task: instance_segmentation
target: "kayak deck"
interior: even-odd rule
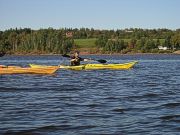
[[[133,61],[133,62],[118,64],[87,64],[85,67],[86,70],[90,70],[95,69],[93,70],[102,69],[112,69],[116,70],[121,69],[129,69],[133,67],[136,63],[139,63],[137,61]]]
[[[59,69],[59,66],[55,66],[43,65],[34,64],[30,64],[28,65],[32,68],[51,68],[58,67]]]
[[[0,74],[53,74],[57,70],[60,68],[56,66],[52,67],[35,68],[27,67],[26,68],[15,66],[8,66],[6,67],[0,67]]]
[[[84,70],[86,65],[72,66],[60,65],[60,69],[64,69],[73,70]]]

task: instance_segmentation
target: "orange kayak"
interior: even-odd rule
[[[33,68],[29,67],[23,68],[24,67],[14,66],[0,66],[0,74],[52,74],[56,72],[59,68],[58,66],[50,67]]]

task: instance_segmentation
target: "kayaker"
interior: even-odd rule
[[[86,59],[79,57],[79,51],[75,51],[73,55],[74,56],[69,57],[71,58],[70,62],[71,60],[71,66],[79,66],[80,65],[80,61],[88,61],[91,59]]]

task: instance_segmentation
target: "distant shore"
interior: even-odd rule
[[[120,53],[111,53],[113,54],[105,53],[94,53],[80,52],[80,55],[86,55],[84,56],[89,55],[105,55],[109,56],[114,55],[167,55],[165,54],[170,55],[180,55],[180,50],[178,51],[176,51],[172,53],[128,53],[124,54]],[[52,55],[57,56],[61,56],[62,54],[47,53],[15,53],[11,54],[5,54],[7,55],[11,56],[10,55],[14,56],[12,55],[21,56],[39,56],[37,55],[42,56],[50,55],[54,56]]]
[[[180,54],[180,50],[173,52],[173,54]]]

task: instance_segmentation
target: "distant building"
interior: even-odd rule
[[[73,33],[71,32],[66,32],[66,37],[72,37],[73,35]]]
[[[167,50],[168,48],[167,47],[159,46],[158,45],[158,49],[161,50]]]
[[[125,30],[126,33],[132,33],[134,31],[130,30]]]

